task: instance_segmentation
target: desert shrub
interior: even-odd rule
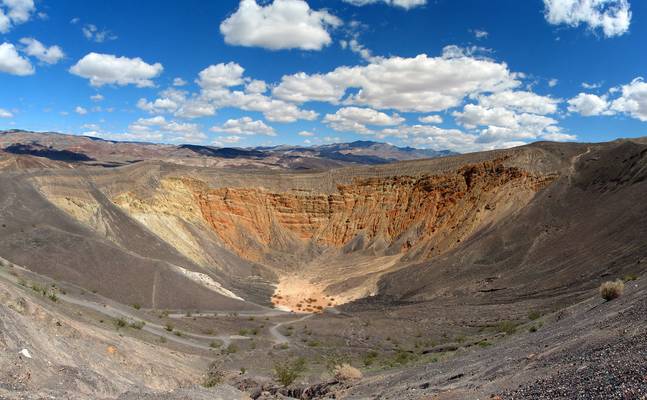
[[[532,320],[536,320],[540,318],[541,317],[541,313],[537,311],[532,311],[528,313],[528,319]]]
[[[123,318],[119,318],[114,320],[114,325],[115,325],[117,329],[122,328],[127,326],[127,321]]]
[[[498,323],[497,328],[498,331],[507,334],[505,335],[510,335],[516,333],[516,330],[517,326],[514,322],[505,320],[507,321],[502,321]]]
[[[222,343],[218,341],[215,340],[211,342],[210,345],[211,348],[218,348],[222,346]]]
[[[137,310],[141,309],[141,305],[138,303],[134,303],[133,305],[132,303],[132,307]]]
[[[224,353],[227,354],[232,354],[237,352],[238,350],[237,346],[235,344],[231,343],[224,349]]]
[[[347,363],[345,363],[335,367],[334,376],[337,381],[344,382],[353,381],[361,379],[363,375],[361,371]]]
[[[51,301],[56,302],[58,301],[58,295],[57,297],[56,293],[52,292],[48,295],[48,297]]]
[[[634,281],[638,279],[638,276],[635,274],[628,274],[624,276],[623,279],[624,282]]]
[[[530,333],[533,333],[537,331],[537,327],[533,325],[533,326],[530,327],[529,330]]]
[[[275,377],[278,383],[286,387],[290,385],[296,381],[306,370],[306,364],[305,359],[301,358],[290,360],[279,361],[275,363],[273,368]]]
[[[170,332],[173,331],[174,327],[172,324],[168,323],[165,326],[165,330]]]
[[[373,364],[378,357],[378,352],[372,350],[368,352],[363,356],[363,362],[365,366],[369,366]]]
[[[223,382],[225,374],[221,367],[219,363],[214,361],[209,364],[207,369],[203,383],[203,387],[212,387],[217,385]]]
[[[140,330],[145,326],[145,322],[143,321],[134,321],[130,323],[129,326],[130,327],[134,329]]]
[[[619,297],[623,294],[624,290],[624,282],[620,280],[610,281],[605,282],[600,286],[599,291],[601,296],[604,300],[609,301],[615,299]]]
[[[488,339],[485,339],[480,341],[476,344],[480,347],[484,348],[488,347],[492,345],[493,344],[486,340]]]

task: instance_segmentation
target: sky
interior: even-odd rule
[[[467,152],[510,147],[540,140],[594,142],[647,135],[647,41],[647,0],[256,0],[108,1],[0,0],[0,128],[58,132],[120,140],[244,147],[285,144],[308,145],[359,140],[377,140],[403,146]]]

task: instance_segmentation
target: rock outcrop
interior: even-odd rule
[[[450,249],[465,239],[485,222],[491,221],[525,204],[535,192],[554,178],[534,175],[517,168],[505,166],[502,159],[465,166],[453,173],[415,177],[407,176],[359,179],[350,184],[338,186],[338,193],[328,195],[302,191],[275,193],[257,188],[223,188],[209,189],[195,181],[186,183],[192,186],[203,217],[225,244],[238,253],[241,257],[259,259],[264,247],[287,252],[298,244],[338,248],[348,251],[370,249],[389,253],[406,252],[414,248],[421,250],[420,256],[427,257]]]

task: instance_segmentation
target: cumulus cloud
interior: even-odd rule
[[[137,138],[137,140],[161,140],[170,142],[197,143],[202,142],[208,138],[201,130],[197,124],[187,123],[180,123],[176,121],[167,121],[162,115],[150,118],[141,118],[129,125],[128,129],[130,138]]]
[[[366,125],[377,126],[391,126],[400,124],[406,120],[397,114],[389,115],[383,112],[368,108],[348,107],[339,109],[335,114],[328,114],[324,117],[323,121],[336,131],[347,132],[353,132],[365,134],[373,132]]]
[[[246,93],[257,94],[261,94],[266,92],[267,90],[267,83],[261,80],[250,80],[245,86],[245,91]]]
[[[114,55],[106,54],[100,54],[92,52],[88,54],[81,59],[73,66],[68,70],[73,74],[88,79],[92,86],[99,87],[108,84],[112,84],[122,86],[133,84],[139,87],[149,87],[154,86],[152,79],[160,75],[163,71],[163,67],[161,63],[149,64],[145,62],[140,58],[136,58],[118,57]]]
[[[273,89],[273,94],[280,99],[296,102],[317,101],[324,101],[336,104],[342,102],[348,105],[363,105],[378,109],[393,109],[403,112],[431,112],[445,110],[459,105],[466,96],[489,92],[497,92],[519,86],[518,75],[510,72],[506,64],[467,56],[451,57],[432,57],[422,54],[412,58],[394,57],[377,59],[365,66],[339,67],[329,73],[308,75],[303,72],[283,77],[279,85]],[[346,95],[348,89],[357,89],[352,93]]]
[[[304,137],[314,137],[315,135],[315,133],[308,131],[302,131],[298,132],[298,135]]]
[[[1,44],[0,45],[0,72],[3,72],[20,76],[25,76],[34,74],[34,69],[29,60],[19,55],[14,45],[6,42]]]
[[[238,135],[259,135],[276,136],[275,130],[260,120],[254,120],[248,116],[237,119],[229,119],[221,126],[213,126],[210,131],[228,133]]]
[[[88,112],[86,108],[79,106],[78,105],[75,109],[75,112],[80,115],[86,115]]]
[[[11,118],[13,117],[13,113],[7,110],[0,108],[0,118]]]
[[[588,26],[592,30],[601,29],[606,37],[620,36],[628,31],[630,26],[632,14],[628,0],[544,0],[545,8],[545,18],[551,24],[556,25],[563,24],[575,27],[583,24]]]
[[[423,123],[426,124],[441,124],[443,121],[442,117],[438,115],[429,115],[427,116],[419,117],[418,120]]]
[[[608,115],[613,113],[609,109],[609,104],[606,96],[600,96],[593,94],[580,93],[575,97],[569,100],[568,101],[568,112],[578,113],[584,116],[589,116]]]
[[[0,33],[4,34],[8,32],[16,25],[27,22],[31,17],[35,9],[34,0],[2,0],[0,3]]]
[[[641,121],[647,121],[647,84],[642,77],[640,77],[633,80],[630,84],[624,85],[621,88],[621,96],[612,102],[611,110],[627,114]]]
[[[200,72],[197,82],[202,88],[209,89],[216,89],[241,85],[243,82],[243,78],[244,68],[238,64],[233,62],[228,62],[209,66]]]
[[[33,38],[20,38],[20,43],[24,45],[23,52],[30,56],[34,57],[43,62],[49,64],[57,64],[65,55],[61,48],[55,45],[48,47],[44,46],[41,42]]]
[[[427,0],[342,0],[345,2],[357,6],[362,6],[370,4],[383,3],[392,6],[400,7],[405,9],[409,9],[427,4]]]
[[[234,62],[211,65],[201,71],[196,81],[200,88],[200,92],[191,94],[181,91],[168,89],[160,93],[160,97],[152,101],[140,99],[138,103],[138,107],[152,113],[172,113],[176,116],[183,118],[195,118],[215,115],[218,109],[229,107],[250,111],[261,112],[268,121],[275,122],[293,122],[297,120],[315,120],[319,114],[310,110],[303,110],[293,103],[273,98],[264,94],[267,90],[267,85],[264,81],[252,79],[244,76],[244,68]]]
[[[479,96],[479,103],[487,107],[504,107],[515,111],[531,113],[543,115],[555,113],[557,110],[557,106],[560,102],[560,99],[555,99],[549,96],[543,96],[527,91],[502,91],[504,92],[495,93],[488,96]]]
[[[95,102],[99,102],[103,100],[104,100],[104,96],[100,94],[97,93],[97,94],[90,96],[90,99]]]
[[[183,79],[179,77],[175,77],[173,81],[173,86],[179,87],[184,86],[188,83]]]
[[[324,10],[316,11],[311,9],[305,0],[275,0],[271,3],[264,6],[259,4],[254,0],[242,0],[237,11],[222,22],[220,26],[220,30],[227,44],[251,47],[261,47],[274,50],[298,48],[304,50],[320,50],[332,42],[328,29],[340,26],[342,23],[340,19]]]

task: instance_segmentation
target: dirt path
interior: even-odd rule
[[[227,346],[234,340],[249,340],[249,337],[237,335],[207,335],[185,332],[180,332],[181,336],[167,330],[166,327],[150,322],[139,316],[127,311],[125,306],[109,304],[111,302],[106,299],[106,302],[100,303],[93,301],[74,297],[68,294],[60,294],[59,292],[58,297],[59,301],[90,309],[108,317],[116,319],[123,318],[132,322],[139,321],[145,322],[142,330],[176,343],[203,350],[211,350],[210,344],[200,343],[189,339],[207,340],[212,341],[217,340],[222,342],[223,346]],[[15,285],[19,285],[18,278],[10,274],[4,269],[0,269],[0,277]],[[26,272],[30,272],[12,263],[13,268]]]
[[[275,343],[279,345],[289,343],[289,339],[279,331],[280,326],[288,325],[299,322],[304,321],[314,316],[316,314],[309,314],[297,319],[289,321],[285,321],[274,325],[268,330],[274,339]]]

